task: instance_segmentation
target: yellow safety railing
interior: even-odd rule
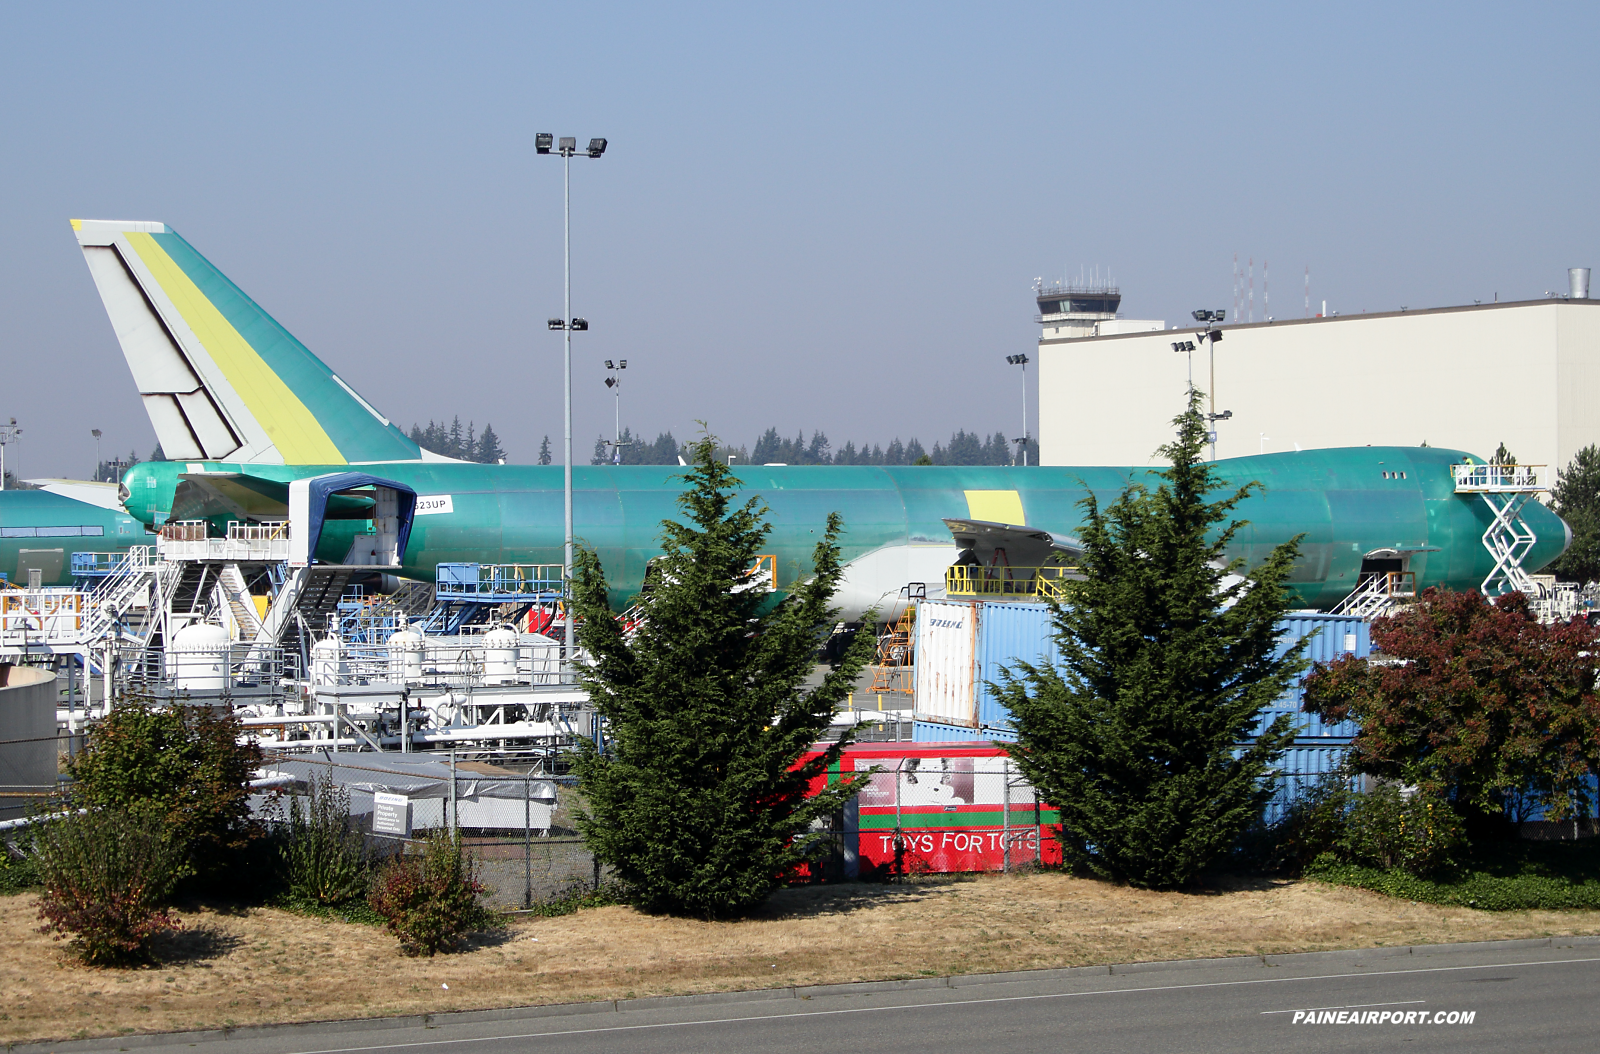
[[[947,567],[945,578],[947,596],[1004,596],[1061,598],[1063,583],[1069,579],[1076,569],[1065,565],[1022,567],[959,565]]]

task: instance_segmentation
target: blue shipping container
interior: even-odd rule
[[[1289,748],[1275,767],[1274,776],[1276,785],[1273,796],[1266,806],[1263,817],[1269,824],[1281,820],[1289,805],[1339,766],[1348,748],[1346,744],[1330,745],[1309,746],[1296,745]]]
[[[1370,656],[1370,628],[1367,622],[1355,616],[1295,613],[1289,616],[1281,623],[1284,630],[1278,654],[1282,655],[1297,640],[1306,640],[1304,656],[1310,662],[1330,663],[1348,653],[1362,659]],[[1264,727],[1283,714],[1288,714],[1297,727],[1297,740],[1350,739],[1358,733],[1357,725],[1352,721],[1325,723],[1322,718],[1301,712],[1304,674],[1290,689],[1263,712],[1260,727]]]
[[[913,724],[912,742],[976,742],[989,743],[997,741],[1015,742],[1017,733],[1007,728],[974,729],[969,727],[944,724],[930,721],[916,720]]]
[[[991,685],[1001,681],[1001,669],[1020,660],[1036,665],[1058,663],[1059,656],[1048,606],[1043,604],[988,602],[981,605],[979,621],[976,690],[978,697],[977,713],[980,726],[993,729],[1011,729],[1012,722],[1009,710],[1000,703]]]
[[[1000,669],[1020,660],[1035,664],[1060,661],[1048,606],[1042,604],[991,602],[980,604],[977,649],[976,695],[979,726],[991,730],[1012,728],[1011,713],[999,702],[991,685],[1000,681]],[[1361,658],[1370,654],[1369,624],[1357,617],[1296,612],[1283,620],[1280,655],[1297,640],[1306,639],[1305,658],[1315,662],[1330,662],[1349,652]],[[1288,713],[1298,727],[1297,739],[1319,741],[1351,739],[1358,730],[1353,722],[1324,723],[1320,718],[1300,712],[1303,685],[1300,681],[1262,713],[1263,726]]]

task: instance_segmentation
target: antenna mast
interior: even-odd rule
[[[1240,313],[1240,273],[1237,260],[1237,251],[1233,256],[1233,270],[1232,274],[1233,288],[1232,317],[1237,323]]]

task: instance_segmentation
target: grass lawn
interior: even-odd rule
[[[403,959],[394,939],[375,927],[267,908],[183,910],[184,930],[163,940],[160,967],[127,971],[84,968],[39,929],[34,895],[0,896],[0,987],[8,996],[0,1021],[0,1042],[593,1000],[860,980],[1200,957],[1600,933],[1600,910],[1490,912],[1401,900],[1318,881],[1250,880],[1189,893],[1152,893],[1056,873],[930,879],[902,885],[850,885],[782,890],[749,919],[717,923],[650,916],[616,905],[552,917],[517,917],[501,933],[482,936],[467,952],[430,959]]]

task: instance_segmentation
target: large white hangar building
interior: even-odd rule
[[[1487,459],[1502,441],[1521,463],[1565,467],[1580,448],[1600,442],[1600,301],[1572,297],[1362,315],[1206,326],[1200,323],[1143,332],[1102,332],[1091,322],[1080,337],[1046,314],[1038,352],[1040,454],[1045,465],[1161,465],[1157,449],[1173,437],[1170,421],[1181,409],[1192,365],[1194,386],[1209,392],[1215,355],[1215,410],[1233,415],[1216,423],[1218,458],[1319,447],[1422,444],[1463,449]],[[1214,346],[1195,337],[1208,327],[1222,331]],[[1194,353],[1174,352],[1174,342],[1194,342]]]

